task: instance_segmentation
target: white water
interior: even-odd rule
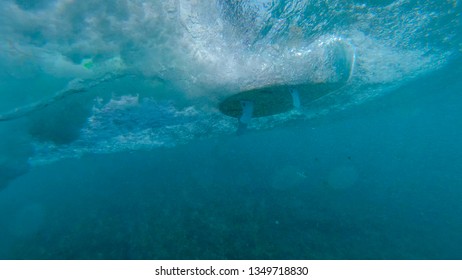
[[[453,1],[438,3],[431,1],[388,1],[377,3],[373,1],[187,1],[104,1],[94,2],[63,0],[26,2],[9,0],[0,2],[0,32],[3,42],[0,47],[0,118],[4,120],[26,116],[27,120],[18,120],[16,137],[21,137],[34,148],[34,163],[83,154],[169,146],[199,138],[234,133],[236,120],[221,115],[216,108],[220,100],[239,91],[276,84],[328,83],[336,81],[335,54],[331,49],[333,42],[340,42],[353,50],[355,56],[352,74],[345,86],[299,112],[253,120],[249,129],[269,128],[291,119],[308,119],[369,100],[426,73],[434,71],[445,65],[460,50],[460,42],[455,39],[460,28],[460,3]],[[73,125],[78,135],[73,138],[62,134]],[[5,124],[0,129],[11,132],[10,124]],[[10,144],[2,144],[2,150],[9,151]]]

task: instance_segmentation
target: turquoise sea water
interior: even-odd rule
[[[7,1],[0,3],[0,215],[0,259],[462,259],[462,129],[461,3],[457,1],[209,1],[203,4],[192,1],[123,1],[92,3],[65,1]],[[237,133],[238,119],[223,115],[218,109],[221,101],[242,91],[283,86],[301,91],[321,85],[333,89],[327,94],[298,108],[276,115],[252,119],[244,133]],[[268,111],[281,104],[269,104]]]

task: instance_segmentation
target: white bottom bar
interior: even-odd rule
[[[24,279],[70,280],[108,279],[114,280],[125,279],[149,280],[158,279],[283,279],[311,279],[315,280],[340,279],[368,280],[373,279],[413,279],[426,280],[443,279],[448,280],[455,279],[462,280],[462,261],[0,261],[0,278],[9,280]],[[301,274],[297,275],[298,270]],[[208,275],[212,273],[216,275]]]

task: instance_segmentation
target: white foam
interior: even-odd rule
[[[7,72],[17,68],[26,68],[37,64],[35,71],[44,71],[56,77],[87,78],[109,72],[124,69],[150,76],[160,76],[177,84],[188,94],[195,95],[228,92],[275,83],[322,82],[330,77],[329,69],[324,68],[326,61],[326,44],[340,35],[355,46],[357,53],[357,75],[363,83],[380,83],[393,82],[421,70],[431,70],[437,60],[445,59],[443,54],[426,55],[429,47],[422,47],[428,40],[420,31],[425,28],[436,35],[443,36],[430,28],[440,17],[447,16],[430,4],[421,4],[411,11],[405,10],[405,3],[400,2],[384,7],[367,8],[334,1],[329,4],[337,7],[339,11],[327,10],[308,2],[286,3],[287,8],[275,19],[265,2],[244,1],[240,6],[242,21],[253,25],[244,30],[237,19],[233,21],[225,18],[221,1],[204,3],[192,0],[151,2],[142,0],[91,3],[83,1],[58,0],[45,2],[32,9],[23,9],[11,0],[0,3],[1,32],[7,44],[2,46],[1,61]],[[335,16],[349,19],[353,24],[339,24],[325,20]],[[92,59],[94,68],[88,69],[82,66],[83,59]],[[300,18],[300,13],[313,10],[312,18]],[[260,31],[272,23],[267,34],[263,36]]]
[[[460,28],[455,3],[422,1],[409,8],[408,1],[395,1],[389,5],[361,5],[343,1],[275,1],[273,6],[267,1],[203,1],[185,0],[151,1],[136,0],[102,1],[43,0],[29,6],[19,5],[13,0],[0,1],[0,33],[4,44],[0,44],[0,77],[3,81],[0,102],[7,103],[14,94],[26,104],[0,112],[0,116],[17,116],[34,108],[47,106],[49,102],[66,97],[65,91],[39,93],[49,99],[37,99],[37,93],[7,91],[10,81],[46,74],[55,78],[76,79],[81,82],[73,85],[83,91],[120,76],[131,74],[148,79],[156,77],[169,84],[168,92],[175,101],[181,95],[189,97],[201,97],[201,106],[192,98],[187,110],[160,103],[159,96],[165,99],[166,92],[153,91],[149,102],[133,99],[137,92],[126,92],[124,99],[115,99],[101,107],[95,107],[81,137],[70,150],[102,151],[112,144],[115,150],[132,143],[155,146],[177,144],[192,138],[233,132],[233,120],[220,115],[214,108],[222,98],[243,90],[277,84],[322,83],[339,81],[335,61],[339,56],[332,47],[341,44],[354,55],[347,86],[299,111],[251,121],[250,128],[268,128],[294,118],[307,118],[367,100],[420,75],[433,71],[446,64],[451,54],[459,51],[460,43],[455,37]],[[116,120],[123,125],[112,125],[108,120]],[[137,129],[128,130],[129,122]]]

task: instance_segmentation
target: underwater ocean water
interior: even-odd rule
[[[432,1],[422,0],[295,0],[225,0],[203,1],[185,0],[147,1],[2,0],[0,10],[0,259],[462,259],[462,51],[461,2],[457,0]],[[245,109],[244,102],[250,102],[252,109]]]

